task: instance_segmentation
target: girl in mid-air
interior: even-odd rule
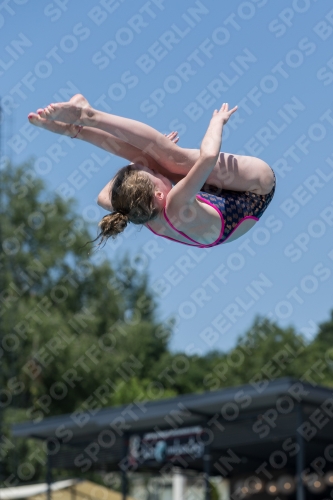
[[[97,202],[111,213],[103,217],[100,226],[101,241],[121,233],[129,222],[145,226],[156,235],[191,246],[206,248],[232,241],[245,233],[259,220],[273,197],[275,186],[275,176],[271,168],[263,161],[258,158],[220,153],[223,127],[237,108],[229,109],[225,102],[219,110],[215,110],[199,150],[184,149],[177,146],[175,133],[166,137],[151,127],[140,122],[98,111],[92,108],[83,96],[77,94],[67,103],[52,104],[29,115],[30,122],[54,132],[69,135],[73,138],[82,139],[129,160],[131,164],[119,170],[115,176],[101,192]]]

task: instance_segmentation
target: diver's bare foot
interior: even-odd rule
[[[57,121],[48,120],[43,118],[37,113],[43,110],[39,109],[36,113],[29,113],[28,118],[31,124],[57,134],[63,135],[71,137],[77,136],[80,130],[80,126],[78,125],[68,124]]]
[[[94,113],[88,101],[80,94],[75,94],[68,102],[62,103],[53,103],[48,106],[42,110],[37,110],[40,117],[48,120],[57,121],[69,124],[83,125],[86,124],[86,119],[92,117]]]

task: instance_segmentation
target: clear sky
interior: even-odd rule
[[[329,0],[258,0],[223,2],[208,0],[92,1],[56,0],[50,1],[8,0],[0,5],[0,70],[3,117],[3,152],[17,164],[34,156],[34,171],[46,181],[47,187],[65,197],[71,194],[77,201],[77,211],[94,227],[105,213],[95,202],[99,191],[125,162],[87,144],[62,138],[32,127],[27,120],[28,113],[51,102],[64,100],[80,91],[99,109],[143,121],[163,132],[178,130],[182,147],[198,148],[214,109],[224,102],[240,107],[224,131],[222,149],[228,152],[258,156],[274,167],[277,179],[276,195],[264,216],[249,233],[234,242],[208,250],[194,249],[156,237],[145,229],[132,228],[98,254],[116,264],[119,258],[128,253],[132,265],[148,272],[159,304],[160,319],[177,318],[177,325],[171,344],[173,350],[204,353],[212,349],[228,350],[252,323],[256,315],[272,317],[282,326],[293,325],[310,339],[316,331],[314,325],[326,319],[333,304],[333,140],[333,6]]]

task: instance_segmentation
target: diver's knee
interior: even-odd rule
[[[275,184],[275,176],[273,171],[269,165],[265,163],[265,168],[264,168],[260,177],[260,194],[263,195],[270,193],[273,188]]]

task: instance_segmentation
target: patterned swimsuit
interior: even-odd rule
[[[196,241],[175,227],[167,216],[165,207],[163,213],[166,221],[171,228],[179,234],[193,243],[186,243],[173,238],[156,233],[147,223],[147,227],[156,235],[187,245],[203,248],[213,247],[236,239],[250,229],[254,223],[258,221],[265,211],[272,199],[275,191],[275,181],[272,190],[267,195],[259,195],[247,191],[245,192],[222,190],[218,196],[201,190],[195,198],[213,207],[218,213],[220,217],[222,225],[220,234],[216,241],[210,244],[202,244]],[[248,223],[249,221],[253,221],[249,227]],[[244,231],[244,226],[248,227]],[[275,174],[273,179],[276,181]]]

